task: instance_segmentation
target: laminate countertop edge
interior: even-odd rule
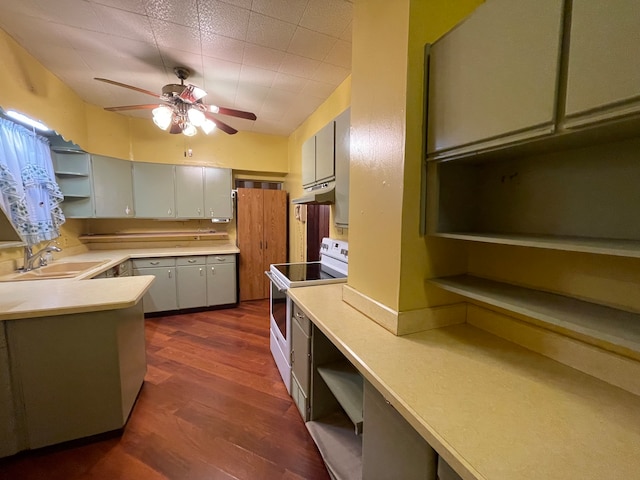
[[[640,477],[640,397],[467,324],[456,325],[397,337],[342,301],[342,284],[292,288],[287,293],[322,332],[332,341],[363,375],[445,460],[466,480],[547,480],[568,478],[622,480]]]

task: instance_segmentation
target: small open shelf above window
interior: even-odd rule
[[[609,307],[560,295],[467,275],[462,275],[429,280],[435,285],[473,300],[529,317],[538,325],[567,336],[635,359],[640,361],[640,314]]]

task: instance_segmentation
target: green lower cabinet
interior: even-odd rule
[[[178,308],[176,284],[176,274],[175,259],[171,258],[166,258],[158,259],[151,258],[147,259],[133,259],[134,275],[138,276],[143,275],[154,275],[156,278],[143,298],[143,303],[144,313],[174,310]]]
[[[213,255],[207,257],[207,305],[210,306],[233,304],[237,302],[236,268],[235,255]]]
[[[386,479],[394,478],[406,480],[436,480],[438,458],[436,452],[375,388],[368,381],[364,381],[364,430],[362,448],[362,478],[369,480]]]
[[[179,257],[176,259],[177,267],[177,286],[178,308],[183,309],[202,307],[207,305],[207,285],[206,264],[204,256],[196,256],[192,257]]]

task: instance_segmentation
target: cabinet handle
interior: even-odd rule
[[[153,265],[158,265],[161,263],[158,261],[151,261],[150,264]]]
[[[203,268],[201,268],[199,269],[200,275],[201,276],[203,276]]]
[[[128,204],[125,208],[125,213],[126,215],[130,215],[131,211],[129,206]]]
[[[168,278],[172,278],[172,272],[169,268],[168,273]]]
[[[223,257],[217,256],[216,257],[215,256],[216,260],[221,261],[221,262],[227,260]]]
[[[304,317],[304,315],[299,312],[296,312],[295,315],[295,317],[299,319],[303,319]]]
[[[212,266],[211,268],[212,274],[215,273],[215,267]]]
[[[210,217],[213,218],[214,216],[214,214],[213,209],[210,209]]]
[[[197,214],[200,215],[201,213],[201,209],[199,208],[197,208]]]
[[[195,259],[188,259],[188,263],[196,263],[197,260]]]
[[[170,207],[167,212],[169,214],[167,215],[172,215],[172,210]]]
[[[268,249],[268,242],[269,241],[265,240],[265,250]]]

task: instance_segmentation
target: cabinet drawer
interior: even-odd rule
[[[293,307],[293,315],[292,313],[293,318],[298,324],[307,336],[311,336],[311,322],[306,315],[294,302]]]
[[[177,257],[176,262],[177,266],[201,265],[205,265],[206,257],[204,256],[189,256],[185,257]]]
[[[164,258],[153,258],[133,259],[132,262],[134,268],[157,267],[171,267],[175,266],[175,259],[171,257]]]
[[[213,255],[207,256],[207,264],[216,264],[231,263],[235,263],[235,255],[233,254],[226,254],[224,255]]]

